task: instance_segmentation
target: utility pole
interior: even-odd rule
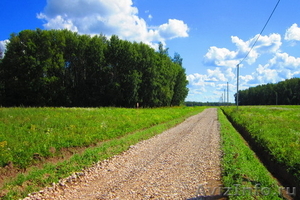
[[[229,85],[227,81],[227,105],[229,105]]]
[[[226,97],[225,88],[224,91],[224,105],[226,105]]]
[[[221,98],[221,105],[223,105],[224,100],[223,96],[223,92]]]
[[[237,102],[236,101],[237,107],[238,110],[239,102],[239,63],[237,66],[237,93],[236,100]]]

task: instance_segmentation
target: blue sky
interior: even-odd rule
[[[229,100],[233,102],[233,96],[236,91],[236,65],[243,59],[261,30],[278,0],[188,0],[184,1],[170,0],[30,0],[23,1],[17,0],[0,0],[1,9],[0,16],[0,48],[5,48],[5,44],[11,33],[27,29],[61,29],[66,28],[80,33],[93,35],[102,33],[108,36],[115,34],[121,38],[132,41],[144,42],[156,48],[158,42],[162,42],[169,49],[169,53],[172,57],[176,51],[183,59],[183,65],[186,69],[187,77],[189,81],[189,94],[186,100],[207,102],[219,102],[225,88],[229,81]],[[247,58],[240,66],[240,90],[260,84],[275,83],[291,77],[300,77],[300,0],[281,0],[274,14],[259,40]]]

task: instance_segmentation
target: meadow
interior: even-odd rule
[[[0,197],[3,199],[14,199],[24,197],[29,193],[40,189],[72,174],[99,161],[103,160],[127,150],[130,146],[138,142],[149,138],[181,122],[189,116],[196,114],[204,110],[207,107],[174,107],[170,108],[140,109],[110,108],[0,108],[0,138],[1,166],[5,166],[10,163],[16,168],[24,169],[26,173],[19,173],[16,177],[12,177],[5,181],[0,191]],[[62,157],[62,150],[72,148],[84,148],[85,150],[79,154],[75,154],[69,158],[55,163],[47,163],[48,158]]]
[[[58,155],[62,148],[77,147],[85,147],[97,144],[99,142],[123,136],[134,131],[147,128],[185,115],[196,110],[195,108],[181,107],[175,108],[139,109],[109,108],[0,108],[0,146],[1,150],[0,167],[6,166],[10,161],[16,166],[20,168],[26,168],[41,158],[54,156]]]
[[[225,114],[229,117],[231,121],[244,129],[255,142],[257,146],[262,147],[264,151],[270,155],[272,162],[274,162],[285,168],[287,172],[291,175],[295,183],[299,185],[300,179],[300,129],[299,124],[300,110],[300,106],[241,106],[238,110],[234,107],[224,107],[222,108]]]
[[[119,154],[138,142],[149,138],[181,122],[188,117],[203,111],[206,107],[174,107],[170,108],[140,109],[110,108],[0,108],[0,168],[4,169],[9,165],[22,171],[14,177],[9,178],[1,184],[0,199],[16,199],[24,197],[31,192],[38,191],[42,188],[58,182],[62,178],[68,177],[75,172],[79,172],[86,167],[117,154]],[[237,112],[236,107],[224,107],[218,110],[218,118],[220,123],[222,159],[222,179],[224,188],[230,188],[229,199],[282,199],[281,194],[284,192],[259,160],[240,135],[233,127],[226,117],[225,114],[245,128],[258,143],[266,147],[278,161],[289,167],[295,177],[299,177],[299,160],[299,135],[300,131],[297,122],[300,115],[300,108],[296,106],[242,106]],[[74,152],[71,157],[63,158],[65,150]],[[60,158],[57,162],[47,162],[52,158]],[[78,154],[76,148],[83,150]]]
[[[260,161],[247,144],[241,135],[235,129],[223,113],[220,108],[218,111],[218,118],[220,123],[221,145],[223,155],[222,158],[222,172],[223,194],[231,199],[263,199],[267,200],[272,199],[282,199],[282,195],[286,194],[286,188],[281,188],[270,173]]]

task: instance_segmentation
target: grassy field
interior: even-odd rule
[[[224,107],[224,112],[231,117],[234,122],[245,128],[247,132],[249,132],[256,142],[258,144],[266,149],[274,158],[277,162],[287,167],[289,172],[300,182],[300,128],[299,124],[300,114],[300,106],[243,106],[237,110],[233,107]]]
[[[140,109],[106,108],[0,108],[0,163],[2,167],[11,163],[15,168],[26,169],[26,173],[21,173],[7,181],[0,190],[0,199],[16,199],[24,197],[29,193],[58,182],[60,178],[65,178],[75,172],[80,172],[83,168],[127,150],[130,146],[138,142],[149,138],[181,122],[187,117],[203,111],[206,107],[177,107],[175,108]],[[221,127],[223,159],[222,163],[223,173],[223,186],[231,189],[227,194],[232,199],[281,199],[281,193],[286,191],[281,189],[245,143],[241,136],[235,130],[219,108],[218,115]],[[224,111],[249,130],[255,139],[263,145],[269,144],[268,148],[277,155],[278,160],[284,163],[288,163],[295,172],[295,167],[299,166],[299,134],[300,130],[297,124],[300,114],[300,108],[296,106],[277,107],[240,107],[238,112],[232,107],[223,107]],[[55,163],[46,163],[48,158],[62,157],[62,151],[67,148],[76,148],[85,147],[84,151],[69,158]]]
[[[78,147],[94,145],[99,142],[123,136],[129,133],[178,118],[196,110],[195,108],[181,107],[175,108],[141,109],[105,108],[0,108],[0,147],[1,151],[0,164],[0,168],[11,162],[16,166],[22,168],[26,168],[42,157],[49,157],[58,155],[61,148],[74,147]]]
[[[224,195],[229,197],[229,199],[264,199],[268,200],[273,199],[282,199],[282,195],[286,190],[278,186],[276,181],[272,177],[271,175],[261,162],[258,159],[253,151],[249,147],[243,139],[242,137],[233,127],[221,110],[219,108],[218,112],[218,116],[220,124],[223,157],[222,160],[222,179],[224,188],[223,192],[227,192]]]
[[[14,178],[6,182],[0,192],[1,199],[15,199],[26,196],[30,192],[36,191],[73,173],[93,164],[94,163],[120,153],[126,150],[132,145],[142,140],[147,139],[181,122],[187,117],[203,111],[205,107],[175,107],[171,108],[141,109],[105,108],[0,108],[0,152],[1,150],[0,162],[2,167],[10,163],[19,168],[27,168],[25,173],[20,173]],[[69,159],[54,163],[44,163],[42,167],[30,167],[44,159],[48,158],[61,156],[61,150],[69,147],[87,147],[82,154],[75,154]]]

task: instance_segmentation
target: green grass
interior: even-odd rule
[[[196,108],[180,107],[175,108],[139,109],[107,108],[0,108],[0,148],[1,152],[0,161],[0,168],[11,162],[20,168],[25,168],[36,162],[33,155],[38,155],[38,157],[46,157],[57,156],[62,148],[88,146],[93,145],[99,142],[122,136],[134,131],[150,127],[154,125],[172,120],[192,112]]]
[[[224,112],[231,117],[233,121],[246,129],[259,145],[264,146],[277,162],[287,167],[290,173],[300,182],[300,128],[299,124],[300,110],[300,106],[242,106],[237,110],[233,107],[228,107],[224,108]]]
[[[268,200],[273,199],[282,199],[280,189],[276,182],[266,168],[260,162],[253,151],[247,146],[245,142],[241,136],[233,127],[221,110],[220,108],[218,111],[218,116],[220,124],[223,157],[222,160],[222,179],[224,187],[228,187],[232,188],[229,192],[229,199],[264,199]]]
[[[21,167],[27,167],[34,163],[33,154],[37,153],[41,156],[57,156],[55,154],[59,154],[59,150],[64,147],[89,146],[82,154],[75,154],[69,159],[55,164],[45,163],[42,168],[31,167],[27,171],[29,172],[20,174],[18,176],[7,182],[1,190],[4,195],[1,199],[15,199],[24,197],[29,193],[38,190],[74,173],[82,170],[83,168],[122,152],[128,149],[130,145],[149,138],[181,122],[187,117],[203,111],[206,107],[178,107],[174,108],[140,109],[104,108],[97,108],[93,109],[87,108],[1,108],[1,127],[5,132],[0,133],[2,147],[1,155],[2,163],[13,162]],[[53,154],[50,151],[51,148],[55,148],[57,152]],[[19,139],[12,137],[16,135]],[[16,160],[14,156],[18,156]]]

